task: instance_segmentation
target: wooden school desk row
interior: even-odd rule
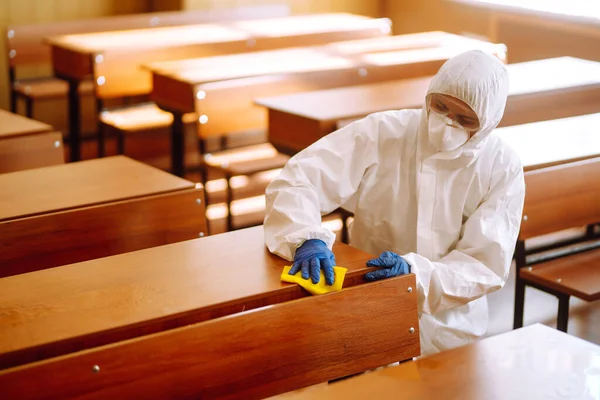
[[[48,37],[45,42],[51,47],[53,68],[56,76],[69,82],[70,143],[73,147],[72,160],[79,160],[79,121],[80,117],[78,89],[81,83],[93,76],[96,94],[103,100],[150,93],[151,81],[149,73],[138,69],[143,63],[281,48],[322,44],[334,41],[356,39],[388,35],[391,31],[389,19],[378,19],[348,14],[318,14],[305,16],[292,16],[254,20],[230,21],[217,23],[129,30]]]
[[[260,99],[255,103],[267,109],[269,141],[280,151],[292,155],[341,126],[375,112],[390,110],[422,107],[431,77],[418,78],[318,91],[314,91]],[[600,112],[600,63],[569,57],[561,57],[507,65],[510,76],[510,90],[504,117],[499,126],[509,126]],[[538,142],[539,145],[551,145],[556,142],[558,148],[572,142],[546,140]],[[539,157],[553,157],[556,155],[545,155],[539,151]],[[532,151],[527,157],[536,156]],[[583,123],[575,126],[584,128]],[[560,129],[551,130],[558,134]]]
[[[280,282],[280,274],[286,262],[265,250],[262,227],[239,231],[1,279],[0,290],[5,318],[0,319],[0,393],[3,398],[37,399],[115,396],[119,398],[212,397],[261,398],[356,373],[367,369],[418,356],[419,345],[415,278],[413,274],[370,285],[362,281],[370,255],[342,244],[334,246],[338,262],[349,270],[345,283],[346,290],[323,296],[310,296],[297,285]]]
[[[170,12],[161,12],[105,17],[93,19],[40,23],[29,25],[11,25],[6,28],[7,44],[6,48],[11,88],[11,111],[16,112],[18,99],[24,99],[26,104],[26,115],[32,118],[34,101],[52,98],[66,97],[69,88],[68,83],[60,79],[44,76],[22,79],[20,70],[28,66],[51,65],[51,48],[44,43],[45,38],[61,35],[92,33],[177,26],[193,25],[202,23],[282,17],[291,15],[289,7],[280,3],[271,5],[243,6],[232,8],[222,8],[206,10],[194,10]],[[94,87],[86,80],[79,88],[79,94],[90,94]]]
[[[146,66],[153,74],[152,100],[161,108],[173,112],[172,153],[173,173],[180,176],[184,171],[183,125],[182,118],[187,113],[194,113],[198,119],[198,135],[201,140],[221,135],[266,128],[267,124],[264,112],[252,103],[258,97],[359,84],[434,74],[447,59],[461,52],[476,48],[484,49],[504,60],[506,50],[504,46],[474,40],[441,32],[430,32],[422,34],[394,36],[335,43],[311,48],[299,48],[162,63],[151,64]]]
[[[0,174],[0,277],[32,271],[195,238],[206,233],[206,223],[203,187],[123,156],[113,157]]]

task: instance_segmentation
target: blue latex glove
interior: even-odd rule
[[[334,273],[333,268],[336,263],[334,255],[323,241],[316,239],[312,239],[304,242],[296,251],[293,265],[289,272],[290,275],[294,275],[301,270],[303,279],[309,279],[309,275],[314,285],[320,281],[320,270],[323,270],[327,285],[332,285],[334,281]]]
[[[369,267],[382,267],[382,269],[370,272],[365,275],[365,279],[370,282],[402,275],[410,273],[410,265],[400,256],[392,252],[384,252],[378,258],[368,261],[366,265]]]

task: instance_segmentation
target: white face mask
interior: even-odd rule
[[[439,151],[451,151],[457,149],[469,140],[469,134],[465,129],[447,117],[431,110],[428,119],[429,143]],[[454,124],[459,126],[457,127],[451,126]]]

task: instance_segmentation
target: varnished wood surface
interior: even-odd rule
[[[198,236],[207,234],[207,223],[204,210],[204,190],[200,187],[158,195],[152,195],[88,207],[82,207],[62,212],[48,213],[34,217],[11,220],[0,223],[0,278],[94,259],[197,238]]]
[[[100,18],[87,18],[83,19],[9,26],[6,33],[11,32],[7,37],[7,51],[15,50],[15,56],[9,59],[11,66],[27,64],[44,64],[52,62],[50,49],[44,42],[44,38],[53,36],[139,29],[158,27],[191,25],[219,21],[248,20],[258,18],[266,18],[281,17],[289,15],[290,11],[286,5],[272,4],[268,5],[245,6],[232,8],[222,8],[206,10],[192,10],[168,12],[160,12],[113,16]]]
[[[511,146],[519,155],[526,171],[565,163],[600,156],[600,138],[597,127],[600,122],[600,113],[592,114],[506,127],[496,129],[495,133]]]
[[[0,140],[7,138],[44,132],[49,132],[53,130],[52,126],[39,121],[38,121],[0,109]]]
[[[420,354],[416,299],[416,291],[409,291],[415,284],[414,274],[356,287],[322,296],[310,297],[150,336],[7,371],[0,371],[0,386],[7,397],[23,399],[124,398],[149,399],[180,398],[231,398],[258,399],[332,379],[349,375],[398,360],[405,360]]]
[[[0,222],[13,219],[117,201],[193,188],[193,183],[123,156],[110,157],[36,169],[14,172],[0,175]]]
[[[600,347],[543,325],[534,325],[482,340],[470,345],[419,359],[329,385],[286,394],[279,397],[286,400],[307,399],[315,400],[328,399],[420,399],[475,400],[486,399],[503,400],[526,399],[595,399],[599,396],[597,383]]]
[[[600,179],[600,158],[591,159],[529,171],[525,173],[525,180],[527,191],[525,198],[520,234],[520,239],[527,239],[572,228],[593,224],[600,220]]]
[[[160,71],[161,66],[154,70],[152,99],[160,106],[168,110],[183,112],[195,112],[201,116],[198,133],[202,138],[255,129],[264,129],[268,123],[263,109],[253,105],[254,98],[367,83],[379,82],[434,74],[449,57],[471,48],[486,48],[490,51],[495,51],[502,57],[504,46],[465,39],[461,44],[445,47],[377,52],[362,55],[361,41],[353,41],[351,48],[358,48],[355,53],[349,50],[350,55],[342,53],[329,47],[292,49],[268,52],[190,60],[183,71],[175,72],[170,67]],[[369,40],[369,46],[373,46],[373,40]],[[236,118],[229,117],[236,114]]]
[[[119,31],[60,36],[47,38],[47,43],[53,48],[53,62],[55,71],[61,75],[79,79],[88,74],[92,74],[94,64],[102,64],[102,59],[94,56],[109,52],[140,54],[140,64],[155,61],[166,61],[184,58],[180,53],[187,52],[187,58],[221,54],[263,50],[292,46],[304,46],[321,44],[333,41],[356,39],[386,35],[391,32],[389,20],[342,13],[333,13],[310,16],[292,16],[262,19],[260,23],[250,20],[243,23],[229,22]],[[129,76],[136,70],[135,65],[129,68]],[[148,73],[137,69],[142,76]]]
[[[61,132],[48,132],[0,139],[0,173],[4,173],[56,165],[64,164],[64,150]]]
[[[310,92],[306,92],[268,98],[258,99],[255,103],[268,109],[270,140],[279,147],[284,147],[296,152],[336,129],[338,121],[361,118],[369,114],[381,111],[422,107],[431,77],[418,78]],[[510,87],[506,110],[500,126],[508,126],[557,118],[588,114],[600,111],[600,63],[569,57],[556,58],[508,65],[510,77]]]
[[[297,285],[280,282],[281,269],[289,262],[269,253],[265,247],[262,226],[238,231],[61,267],[0,279],[0,312],[4,317],[0,319],[0,365],[4,367],[145,334],[305,296],[306,292]],[[361,281],[366,269],[365,263],[372,255],[342,244],[335,244],[334,251],[338,264],[349,269],[344,287],[352,286]]]
[[[600,250],[596,249],[576,254],[558,258],[554,260],[532,266],[531,269],[527,268],[523,268],[519,270],[520,277],[527,281],[534,282],[544,286],[582,299],[588,301],[600,300]]]

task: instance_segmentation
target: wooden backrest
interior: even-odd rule
[[[148,13],[90,19],[10,26],[6,28],[6,52],[11,67],[28,64],[49,64],[51,60],[50,49],[43,42],[46,37],[61,35],[112,31],[170,26],[187,25],[219,21],[230,21],[285,16],[290,14],[290,8],[286,5],[273,4],[271,5],[263,5],[201,10]]]
[[[526,194],[521,229],[519,238],[522,240],[574,227],[600,222],[600,161],[600,157],[588,160],[576,162],[525,172]]]
[[[362,285],[326,295],[309,297],[206,322],[11,369],[0,371],[0,386],[6,398],[32,399],[53,398],[70,399],[85,396],[89,398],[125,398],[148,399],[179,398],[264,398],[418,356],[420,352],[416,295],[414,274]]]
[[[198,184],[195,189],[188,189],[166,194],[149,196],[95,206],[13,220],[0,223],[0,277],[4,277],[138,250],[197,238],[201,234],[207,234],[207,225],[204,208],[204,189]]]
[[[64,163],[64,150],[61,132],[49,132],[9,138],[0,140],[0,173],[4,173],[48,166],[62,164]]]

